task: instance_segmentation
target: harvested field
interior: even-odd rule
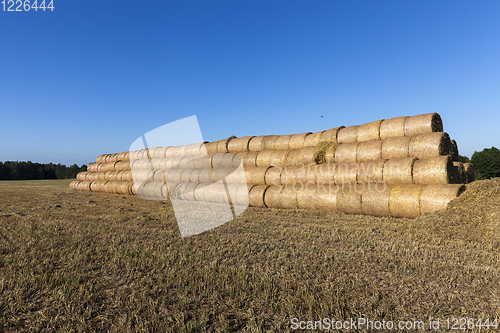
[[[182,239],[170,204],[165,201],[148,201],[135,196],[73,191],[68,188],[70,181],[38,181],[0,182],[0,331],[23,332],[35,331],[50,332],[131,332],[142,331],[175,332],[289,332],[292,318],[307,320],[326,318],[345,320],[362,316],[371,320],[421,320],[428,324],[428,318],[498,318],[500,302],[500,178],[470,183],[466,191],[443,210],[414,219],[363,216],[324,211],[294,209],[286,210],[251,207],[234,220],[207,232]],[[326,210],[336,207],[332,197],[324,201]]]

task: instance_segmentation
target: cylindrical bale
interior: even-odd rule
[[[459,152],[457,142],[454,140],[450,140],[450,150],[448,154],[451,155],[452,161],[458,161],[459,157]]]
[[[268,185],[280,185],[281,183],[281,178],[282,168],[280,167],[269,167],[266,172],[265,177],[265,184]]]
[[[325,163],[326,161],[326,153],[328,149],[332,146],[332,143],[327,141],[320,141],[315,147],[315,149],[313,155],[314,163],[318,164]]]
[[[80,182],[77,180],[73,181],[69,184],[70,189],[75,190],[76,184],[77,184]]]
[[[228,184],[228,191],[231,198],[232,204],[235,205],[248,206],[249,204],[249,187],[245,184]]]
[[[334,163],[321,163],[323,164],[318,164],[315,171],[316,171],[315,183],[319,185],[334,183],[334,179],[337,165]]]
[[[235,154],[232,159],[232,166],[238,168],[238,167],[243,166],[243,159],[237,154]],[[248,152],[247,152],[245,153],[250,153]]]
[[[297,166],[291,165],[286,167],[282,170],[281,177],[281,183],[284,185],[292,185],[296,183],[297,179],[297,170],[300,168]]]
[[[90,173],[83,171],[85,172],[79,172],[76,177],[78,181],[79,180],[81,181],[86,180],[87,173],[88,174]]]
[[[184,170],[182,169],[170,169],[165,171],[165,176],[168,182],[180,182],[181,180],[181,175]]]
[[[84,181],[80,182],[80,187],[85,191],[91,191],[91,188],[90,188],[92,181]]]
[[[142,160],[136,159],[138,160],[132,160],[130,161],[131,169],[132,170],[136,170],[140,169],[140,164],[142,164]]]
[[[309,135],[305,137],[304,143],[304,147],[316,147],[317,145],[320,141],[322,133],[326,131],[319,131],[321,132],[316,132]]]
[[[335,163],[356,163],[357,161],[357,148],[359,144],[358,142],[355,142],[351,143],[347,143],[339,144],[339,145],[336,150],[335,155]]]
[[[105,159],[104,158],[104,154],[100,155],[95,159],[97,160],[95,160],[97,164],[99,164],[104,163]]]
[[[248,152],[243,158],[243,164],[244,168],[250,167],[257,166],[257,158],[259,153],[260,155],[260,152]]]
[[[358,162],[363,162],[381,160],[382,158],[382,149],[383,141],[379,140],[360,142],[357,148],[357,153],[356,157]]]
[[[286,164],[287,164],[293,165],[301,163],[302,158],[301,154],[300,149],[291,149],[293,150],[289,150],[289,152],[286,158]]]
[[[413,175],[414,173],[414,165],[418,159],[411,157],[408,158],[400,159],[394,159],[385,161],[383,169],[383,181],[388,184],[412,184],[414,181]]]
[[[248,145],[248,151],[253,152],[258,152],[264,150],[263,145],[263,141],[265,137],[266,136],[255,136],[251,138]]]
[[[453,182],[453,166],[450,155],[420,160],[416,161],[413,167],[413,183],[418,184],[449,184]]]
[[[190,175],[189,182],[196,183],[202,182],[199,180],[199,176],[203,169],[193,169]]]
[[[296,182],[298,186],[302,186],[308,182],[313,181],[314,183],[315,175],[311,175],[311,173],[316,171],[316,164],[310,164],[308,165],[299,165],[299,167],[296,172]]]
[[[204,199],[204,195],[205,189],[207,184],[201,183],[195,188],[194,193],[194,197],[195,201],[205,201]]]
[[[187,182],[185,188],[184,186],[184,191],[181,196],[182,199],[185,200],[191,201],[195,201],[195,191],[197,187],[200,183],[197,183]]]
[[[97,179],[103,181],[105,180],[105,172],[101,172],[97,173]]]
[[[97,164],[95,163],[90,163],[87,167],[87,171],[90,172],[96,172],[97,170]]]
[[[290,149],[289,144],[290,138],[291,140],[292,135],[282,135],[278,137],[275,142],[274,147],[275,150],[288,150]]]
[[[164,158],[167,156],[165,155],[168,148],[169,147],[156,147],[153,152],[152,155],[153,158]]]
[[[165,163],[165,169],[174,169],[179,168],[184,158],[182,157],[172,157],[167,159]]]
[[[393,137],[401,137],[405,136],[405,122],[408,117],[404,116],[402,117],[397,117],[383,120],[380,126],[380,139],[383,140]]]
[[[127,182],[123,181],[119,181],[117,185],[117,193],[122,194],[128,194],[127,187]]]
[[[180,181],[185,182],[190,182],[190,176],[192,172],[195,169],[183,169],[183,170],[180,177]]]
[[[265,136],[262,140],[262,150],[272,150],[276,149],[275,147],[275,143],[279,136],[277,135],[267,135],[269,136]]]
[[[242,162],[244,166],[244,162],[243,161],[246,155],[250,153],[251,152],[239,152],[235,154]]]
[[[334,178],[334,182],[337,184],[341,185],[346,184],[355,184],[357,181],[357,176],[359,167],[358,163],[339,163],[336,167]]]
[[[320,185],[319,184],[316,193],[316,202],[315,209],[323,211],[330,211],[330,212],[338,210],[338,195],[340,191],[340,187],[338,185],[331,183],[328,184]]]
[[[464,163],[458,162],[453,162],[453,169],[452,167],[453,173],[453,184],[463,184],[467,183],[467,178],[463,164]]]
[[[162,161],[162,159],[158,158],[152,158],[150,161],[150,162],[149,166],[150,164],[151,169],[156,170],[160,168],[160,164]]]
[[[154,198],[155,196],[155,192],[156,182],[148,182],[144,184],[143,189],[143,196],[151,198]]]
[[[232,139],[228,144],[228,151],[232,153],[242,152],[245,151],[249,151],[249,144],[251,140],[254,136],[244,136],[246,137],[236,138]]]
[[[132,150],[134,151],[129,151],[129,158],[130,160],[134,160],[139,158],[138,151],[139,150]]]
[[[357,140],[358,142],[362,142],[376,140],[380,140],[380,130],[381,124],[383,120],[379,120],[361,125],[358,126],[357,131]]]
[[[357,142],[357,132],[358,126],[350,126],[348,127],[342,128],[339,132],[337,138],[338,143],[350,143]]]
[[[128,194],[133,195],[137,195],[137,187],[135,186],[135,182],[131,181],[128,181],[127,184],[127,188]]]
[[[347,214],[353,214],[362,215],[362,192],[364,184],[357,184],[353,183],[348,186],[343,186],[339,192],[337,198],[337,210],[343,212]]]
[[[280,207],[284,209],[295,209],[298,207],[297,198],[297,192],[294,188],[294,186],[285,186],[280,193]]]
[[[366,215],[382,217],[390,217],[389,202],[389,198],[391,189],[393,185],[389,185],[383,182],[378,182],[376,183],[365,183],[365,188],[362,193],[362,213]]]
[[[100,185],[98,191],[101,192],[106,192],[107,190],[107,184],[110,182],[106,181],[102,181],[98,184]]]
[[[316,184],[318,178],[317,176],[319,171],[322,164],[313,164],[307,166],[307,171],[305,176],[304,183],[312,183]]]
[[[265,195],[269,187],[268,185],[257,185],[250,188],[248,196],[249,201],[249,205],[253,207],[259,207],[263,208],[267,207],[264,201]]]
[[[383,140],[382,149],[382,158],[386,160],[394,159],[398,159],[405,158],[409,156],[409,148],[412,137],[402,137],[390,137]]]
[[[441,118],[438,113],[429,113],[420,115],[408,117],[405,122],[405,136],[413,136],[421,134],[436,132],[443,132],[443,123]]]
[[[377,183],[378,182],[383,182],[383,173],[385,160],[379,160],[375,161],[358,163],[358,170],[357,181],[361,183],[373,182]]]
[[[236,136],[232,136],[228,138],[227,139],[218,141],[217,148],[217,152],[222,153],[228,152],[228,147],[229,143],[231,140],[236,139]]]
[[[322,132],[321,136],[320,141],[326,141],[334,143],[339,143],[338,138],[339,131],[345,128],[345,126],[341,126],[339,127],[333,128]]]
[[[291,150],[296,149],[300,149],[304,147],[305,145],[305,141],[307,137],[308,136],[312,134],[311,132],[307,132],[305,133],[295,134],[290,137],[289,142],[289,149]]]
[[[192,169],[196,168],[197,165],[196,164],[199,157],[187,156],[183,158],[182,159],[179,166],[179,167],[185,169]]]
[[[217,152],[217,148],[218,142],[216,141],[213,142],[205,143],[205,149],[209,155]]]
[[[390,189],[389,202],[389,207],[390,213],[392,217],[411,218],[416,218],[421,215],[420,210],[420,196],[422,191],[423,185],[409,184],[396,184]]]
[[[448,203],[452,200],[458,197],[461,193],[465,191],[466,186],[462,184],[458,184],[454,185],[448,184],[450,185],[424,185],[420,197],[420,210],[422,215],[425,214],[432,213],[439,210],[443,210],[447,208]]]
[[[123,172],[122,176],[122,180],[127,181],[133,181],[133,177],[132,172],[131,170],[127,170]]]
[[[267,166],[263,166],[265,167],[260,167],[246,168],[245,170],[245,174],[247,179],[247,183],[249,184],[260,185],[264,185],[266,184],[265,177],[267,170],[271,167]]]
[[[195,157],[194,158],[194,168],[201,169],[210,168],[211,166],[211,158],[207,155],[203,155]]]
[[[215,179],[213,173],[211,169],[202,169],[199,174],[198,176],[199,182],[204,183],[211,183],[215,182]]]
[[[275,150],[271,156],[270,160],[271,166],[285,167],[287,163],[287,158],[289,151],[290,150]]]
[[[300,152],[299,156],[300,156],[299,162],[305,165],[307,165],[315,163],[315,155],[316,147],[314,147],[308,146],[310,147],[305,147],[301,149],[300,148]]]
[[[264,150],[257,153],[256,160],[255,162],[256,166],[271,166],[271,157],[275,151],[276,150]]]
[[[311,182],[307,182],[297,193],[297,208],[302,209],[315,209],[317,202],[316,203],[318,187],[315,183]]]
[[[451,144],[450,139],[448,134],[443,132],[437,132],[435,133],[422,134],[412,137],[410,142],[409,149],[409,157],[415,157],[421,159],[429,158],[446,155],[449,153]]]
[[[263,198],[263,202],[264,206],[256,206],[258,207],[279,208],[281,208],[280,200],[280,196],[282,189],[283,191],[283,186],[279,185],[274,185],[270,186],[266,185],[266,189]],[[252,203],[252,200],[250,200],[250,203],[253,207]],[[255,187],[252,190],[250,194],[254,191]],[[260,196],[259,199],[259,205],[260,203]]]
[[[466,176],[466,183],[470,183],[475,181],[475,171],[474,167],[472,163],[463,163],[464,171],[464,172]]]
[[[329,147],[327,149],[325,153],[325,163],[331,163],[329,164],[335,163],[335,156],[338,145],[337,143],[331,143],[333,144]]]
[[[232,162],[235,155],[232,153],[217,153],[213,155],[211,160],[213,169],[214,168],[218,168],[231,167],[233,166],[233,162]]]

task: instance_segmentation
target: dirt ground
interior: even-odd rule
[[[446,331],[445,320],[474,319],[473,331],[479,331],[478,321],[492,323],[500,314],[500,179],[473,182],[462,196],[450,203],[449,209],[415,219],[379,218],[304,210],[285,210],[249,208],[236,219],[212,230],[182,239],[169,202],[149,201],[133,196],[70,191],[67,181],[0,182],[0,332],[271,332],[294,331],[293,322],[308,326],[308,321],[369,319],[374,322],[423,321],[429,331],[429,318],[442,320],[439,331]],[[359,326],[348,331],[376,331]]]

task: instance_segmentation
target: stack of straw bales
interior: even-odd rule
[[[457,144],[444,132],[441,117],[436,113],[407,117],[400,117],[380,120],[356,126],[346,127],[342,126],[314,133],[308,132],[290,135],[247,136],[241,138],[231,137],[219,141],[172,147],[159,147],[115,154],[105,154],[96,158],[96,163],[90,164],[86,172],[81,172],[70,186],[74,190],[127,194],[134,194],[156,199],[172,199],[228,203],[266,208],[301,209],[312,209],[378,216],[385,216],[413,218],[445,208],[449,202],[464,192],[465,184],[474,181],[474,170],[472,164],[459,162]]]

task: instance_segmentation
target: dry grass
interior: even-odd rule
[[[473,182],[462,196],[451,203],[448,210],[426,215],[414,220],[357,216],[310,210],[288,210],[249,208],[235,220],[213,230],[184,239],[180,235],[170,204],[160,201],[146,201],[137,197],[99,193],[73,192],[68,187],[69,181],[37,182],[0,182],[2,197],[0,205],[0,331],[11,332],[273,332],[289,331],[291,319],[310,320],[328,318],[345,319],[363,316],[372,320],[426,320],[430,317],[500,317],[500,260],[500,179]]]

